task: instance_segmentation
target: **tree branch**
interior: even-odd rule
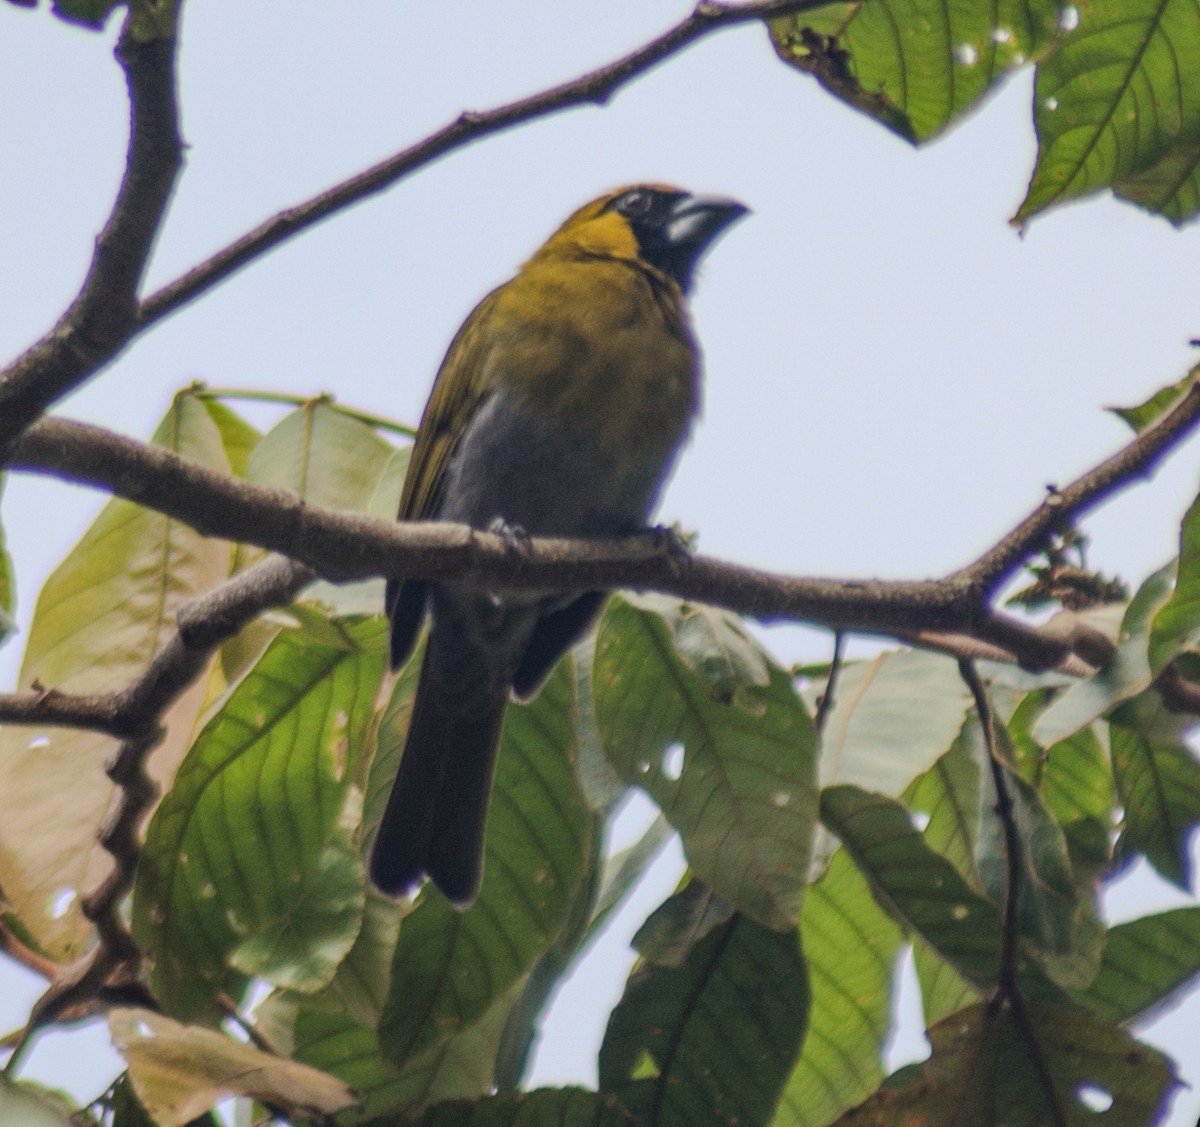
[[[97,928],[99,943],[74,963],[56,970],[51,986],[33,1007],[24,1037],[7,1065],[10,1070],[34,1031],[41,1026],[63,1018],[105,991],[142,990],[136,977],[142,956],[119,910],[131,887],[139,856],[138,827],[157,792],[145,769],[145,760],[161,739],[160,720],[165,711],[205,668],[214,648],[262,611],[288,602],[315,576],[306,567],[274,557],[233,578],[218,589],[180,605],[177,614],[178,629],[158,653],[142,676],[124,691],[113,695],[113,710],[132,734],[120,747],[107,772],[117,787],[117,799],[97,837],[116,862],[107,877],[83,898],[83,913]]]
[[[58,399],[81,384],[120,353],[141,332],[287,240],[340,211],[387,188],[440,157],[491,134],[583,103],[603,104],[621,87],[691,44],[720,29],[752,21],[762,21],[819,7],[828,0],[701,0],[689,16],[637,50],[579,78],[518,101],[483,112],[466,112],[427,138],[297,206],[281,212],[141,302],[137,292],[183,159],[176,98],[175,37],[141,40],[132,33],[133,17],[128,17],[116,52],[127,78],[131,107],[131,131],[125,176],[81,291],[55,327],[0,373],[0,465],[12,441]]]
[[[126,75],[131,107],[131,125],[126,170],[109,219],[98,238],[92,262],[80,292],[55,327],[0,374],[0,464],[14,439],[53,402],[79,385],[122,350],[139,329],[140,313],[137,293],[153,243],[159,231],[182,160],[175,87],[176,42],[173,37],[141,41],[132,33],[133,16],[128,17],[115,53]]]
[[[1009,769],[997,738],[996,720],[986,688],[972,659],[959,659],[960,675],[972,694],[982,731],[996,799],[994,811],[1001,825],[1005,849],[1005,880],[997,990],[988,1010],[994,1015],[1005,1002],[1009,1005],[1016,1026],[1027,1043],[1034,1061],[1045,1098],[1050,1107],[1055,1127],[1066,1127],[1067,1119],[1058,1096],[1051,1069],[1039,1044],[1035,1028],[1020,987],[1018,972],[1018,906],[1021,872],[1021,841],[1006,773]]]
[[[701,0],[691,14],[670,29],[629,54],[587,74],[518,101],[481,112],[467,112],[419,142],[303,203],[277,214],[145,300],[138,314],[139,331],[162,319],[257,258],[332,215],[390,187],[407,176],[452,151],[496,133],[585,103],[604,104],[622,87],[691,44],[718,30],[751,21],[763,21],[820,7],[829,0],[752,0],[736,4],[719,0]]]
[[[1194,385],[1171,411],[1122,449],[1057,493],[973,564],[942,579],[909,581],[823,579],[774,574],[701,556],[681,557],[671,539],[658,532],[617,540],[566,540],[535,538],[515,549],[504,537],[458,525],[436,522],[394,523],[308,505],[292,492],[257,486],[207,470],[160,447],[146,445],[93,426],[53,419],[42,420],[25,434],[11,463],[14,469],[52,474],[101,488],[185,522],[204,534],[254,544],[297,560],[335,583],[381,575],[435,580],[459,576],[509,589],[579,589],[625,587],[654,590],[716,605],[764,620],[799,620],[844,630],[912,639],[926,633],[963,635],[1012,655],[1023,667],[1054,668],[1075,652],[1091,665],[1102,664],[1112,650],[1094,630],[1034,629],[989,607],[998,583],[1037,549],[1059,521],[1083,512],[1150,467],[1200,422],[1200,387]]]
[[[1200,381],[1194,380],[1179,402],[1152,426],[1141,432],[1132,442],[1063,489],[1052,489],[1041,506],[974,562],[955,574],[978,589],[982,598],[991,597],[1022,565],[1032,552],[1039,550],[1053,534],[1070,527],[1076,519],[1137,478],[1151,474],[1165,455],[1194,429],[1200,413]]]

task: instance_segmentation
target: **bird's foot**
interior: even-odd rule
[[[492,519],[487,526],[487,531],[499,537],[510,554],[519,555],[524,553],[531,538],[526,529],[520,525],[510,524],[501,517],[497,516]]]
[[[668,558],[673,575],[681,575],[688,570],[697,540],[697,533],[684,531],[679,524],[669,526],[658,525],[649,530],[656,539],[656,549]]]

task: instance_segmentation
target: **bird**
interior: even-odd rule
[[[440,366],[412,448],[397,519],[440,520],[503,532],[512,542],[523,536],[616,537],[643,530],[700,407],[700,354],[685,304],[700,257],[720,234],[749,210],[739,201],[644,183],[610,192],[575,211],[510,280],[484,297],[456,333]],[[385,598],[393,670],[410,659],[426,618],[430,627],[399,768],[371,847],[369,869],[374,886],[393,897],[412,893],[426,875],[454,907],[464,910],[476,900],[482,881],[486,820],[506,703],[533,697],[564,652],[583,637],[599,615],[608,592],[557,593],[491,590],[465,581],[389,580]]]

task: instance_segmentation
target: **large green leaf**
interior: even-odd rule
[[[269,929],[254,930],[230,952],[229,963],[239,972],[274,985],[302,992],[315,992],[329,983],[356,941],[363,921],[365,902],[365,876],[357,854],[335,837],[320,854],[315,865],[305,876],[296,895]]]
[[[1185,907],[1115,925],[1110,929],[1099,973],[1087,989],[1076,993],[1075,997],[1100,1018],[1123,1023],[1147,1016],[1173,1000],[1200,975],[1200,907]]]
[[[947,859],[930,847],[913,824],[911,813],[898,802],[845,784],[824,790],[821,800],[822,820],[840,839],[887,909],[901,922],[919,933],[936,951],[970,981],[985,986],[995,982],[999,966],[1000,918],[995,905],[974,891]]]
[[[883,653],[870,660],[846,665],[838,676],[833,703],[823,729],[820,774],[823,785],[846,782],[894,798],[944,754],[957,740],[972,701],[954,662],[941,655],[919,650]]]
[[[1110,726],[1110,739],[1114,773],[1118,794],[1124,808],[1126,845],[1141,851],[1162,875],[1186,890],[1191,885],[1191,861],[1188,846],[1192,832],[1200,820],[1200,763],[1184,744],[1160,741],[1115,723]]]
[[[769,1123],[804,1037],[809,1007],[808,981],[798,933],[770,931],[739,912],[692,947],[682,966],[666,968],[644,963],[631,975],[624,997],[612,1013],[600,1053],[600,1087],[616,1095],[641,1121],[661,1127],[689,1127],[701,1123],[715,1127],[753,1127]]]
[[[870,1100],[838,1121],[838,1127],[858,1127],[865,1123],[958,1125],[1003,1124],[1007,1127],[1041,1127],[1050,1123],[1081,1127],[1100,1118],[1087,1101],[1094,1094],[1111,1102],[1102,1115],[1106,1127],[1142,1127],[1160,1122],[1176,1080],[1167,1058],[1133,1039],[1125,1030],[1075,1009],[1027,999],[1024,1021],[1016,1021],[1010,1008],[981,1003],[947,1017],[929,1030],[933,1053],[927,1061],[903,1070]]]
[[[279,634],[205,727],[181,767],[174,787],[150,824],[134,894],[134,931],[152,959],[154,988],[173,1013],[187,1017],[206,1013],[233,974],[226,963],[234,949],[257,940],[266,943],[309,892],[306,884],[330,840],[365,742],[375,693],[384,665],[384,633],[378,621],[330,625],[319,640],[308,630],[288,630]],[[290,941],[305,940],[315,958],[330,936],[292,928]],[[337,945],[346,942],[345,913],[338,913],[332,924]],[[301,958],[293,945],[291,960]]]
[[[869,3],[836,3],[772,21],[771,34],[776,50],[785,61],[814,75],[827,90],[915,143],[930,139],[967,112],[1008,73],[1043,53],[1054,40],[1060,6],[1052,0],[991,0],[986,5],[973,0],[873,0]]]
[[[1150,631],[1149,656],[1151,669],[1157,674],[1181,651],[1194,646],[1200,639],[1200,497],[1197,497],[1183,518],[1180,534],[1180,551],[1175,591],[1154,616]]]
[[[903,939],[899,928],[877,904],[867,883],[845,851],[837,851],[822,878],[809,889],[801,916],[801,933],[809,969],[812,996],[809,1025],[799,1061],[788,1080],[773,1124],[777,1127],[821,1127],[871,1094],[883,1078],[881,1055],[890,1030],[892,973]]]
[[[1160,189],[1164,171],[1182,187],[1189,155],[1200,139],[1200,70],[1194,62],[1200,55],[1200,27],[1192,0],[1076,0],[1070,11],[1077,14],[1077,25],[1066,32],[1061,47],[1037,69],[1035,116],[1040,152],[1028,193],[1016,216],[1022,222],[1053,204],[1061,203],[1128,181],[1127,194],[1141,195],[1141,203],[1154,206],[1153,191],[1141,194],[1148,173],[1160,182],[1158,207],[1175,207],[1175,218],[1182,218],[1182,197]]]
[[[1146,690],[1153,680],[1147,656],[1146,635],[1138,634],[1125,639],[1118,647],[1115,655],[1106,667],[1067,688],[1051,703],[1033,725],[1032,735],[1042,747],[1049,747],[1061,743],[1082,730],[1123,702],[1131,699]]]
[[[369,512],[376,501],[383,479],[393,480],[396,451],[369,426],[344,412],[325,399],[314,399],[287,415],[260,440],[250,453],[245,477],[255,484],[290,490],[309,503],[338,510]],[[304,592],[305,600],[322,602],[340,614],[378,613],[383,603],[383,580],[376,579],[341,585],[318,582]],[[242,547],[238,556],[242,567],[263,557],[261,548]],[[374,512],[393,520],[396,510],[394,505],[389,512]]]
[[[370,1123],[366,1127],[638,1127],[636,1121],[610,1097],[576,1088],[538,1090],[523,1094],[490,1096],[477,1101],[454,1101],[438,1104],[416,1117],[391,1117]]]
[[[646,790],[680,834],[693,872],[719,895],[767,926],[782,929],[795,924],[805,883],[815,816],[815,740],[811,722],[787,675],[752,645],[739,621],[724,612],[657,597],[633,602],[618,596],[604,617],[597,642],[593,678],[597,714],[606,752],[623,779]]]
[[[220,584],[230,572],[231,545],[203,536],[183,524],[122,499],[108,503],[84,536],[48,579],[39,598],[27,642],[19,683],[76,693],[103,693],[123,689],[145,671],[158,648],[173,634],[175,609],[183,602]],[[110,869],[112,859],[98,846],[97,831],[111,806],[114,789],[104,770],[117,745],[110,737],[79,730],[8,725],[0,733],[0,883],[25,926],[47,952],[66,960],[81,954],[93,930],[81,913],[79,891],[94,886]],[[177,395],[152,441],[216,472],[229,473],[221,435],[205,408],[192,394]],[[202,678],[185,691],[163,718],[166,733],[147,766],[157,785],[166,790],[191,740],[206,694]]]
[[[387,1057],[400,1064],[476,1022],[523,977],[563,930],[591,849],[592,818],[575,778],[577,712],[571,663],[564,660],[533,702],[508,708],[488,820],[484,880],[479,897],[469,911],[458,912],[431,886],[403,922],[392,964],[390,992],[378,1027]],[[381,725],[380,748],[369,785],[368,826],[377,819],[394,773],[412,692],[399,689]]]
[[[476,1024],[434,1045],[399,1069],[383,1058],[375,1031],[356,1022],[347,1014],[334,1009],[323,1011],[300,1006],[293,1028],[295,1059],[338,1077],[358,1094],[363,1118],[398,1109],[414,1112],[434,1102],[486,1095],[493,1087],[494,1062],[515,991],[500,997]]]

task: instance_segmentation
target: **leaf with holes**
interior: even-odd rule
[[[1034,117],[1039,141],[1038,164],[1015,220],[1022,222],[1050,206],[1091,194],[1153,169],[1178,150],[1194,148],[1200,138],[1200,71],[1185,62],[1200,55],[1200,27],[1192,0],[1123,0],[1119,5],[1102,0],[1076,0],[1070,9],[1075,26],[1067,29],[1061,47],[1037,69]]]
[[[39,597],[26,647],[20,680],[23,689],[38,684],[69,693],[102,693],[122,690],[145,671],[154,655],[175,630],[175,613],[182,602],[214,588],[230,574],[231,546],[127,500],[111,500],[46,583]],[[104,771],[117,745],[112,738],[83,730],[6,726],[0,732],[0,884],[23,923],[46,953],[68,961],[82,953],[94,931],[81,910],[78,891],[98,883],[111,870],[111,858],[97,843],[97,832],[112,805],[114,788]],[[190,394],[180,393],[156,431],[152,442],[219,473],[230,472],[221,436],[203,404]],[[148,772],[165,791],[191,742],[206,696],[202,677],[186,689],[161,719],[167,733],[148,761]]]
[[[693,873],[719,895],[767,926],[780,929],[794,926],[805,885],[816,811],[814,730],[787,674],[766,659],[694,665],[696,650],[721,651],[722,614],[708,609],[690,616],[675,600],[639,600],[637,604],[617,596],[604,615],[597,640],[593,676],[597,717],[607,757],[624,779],[646,790],[680,834]],[[713,642],[701,648],[695,634],[711,629]],[[685,626],[687,658],[677,647]]]
[[[986,5],[970,0],[874,0],[870,3],[834,3],[771,21],[772,41],[782,60],[813,75],[826,90],[916,144],[931,139],[975,106],[1010,73],[1045,52],[1056,38],[1059,10],[1058,0],[994,0]]]
[[[375,694],[384,664],[384,632],[378,619],[341,625],[338,645],[329,638],[319,643],[303,630],[282,631],[201,732],[149,827],[134,894],[134,931],[152,959],[155,989],[173,1013],[187,1017],[210,1013],[215,997],[234,976],[226,962],[235,948],[276,929],[304,896],[306,880],[330,840],[365,742]],[[328,937],[309,934],[309,941],[321,947]]]

